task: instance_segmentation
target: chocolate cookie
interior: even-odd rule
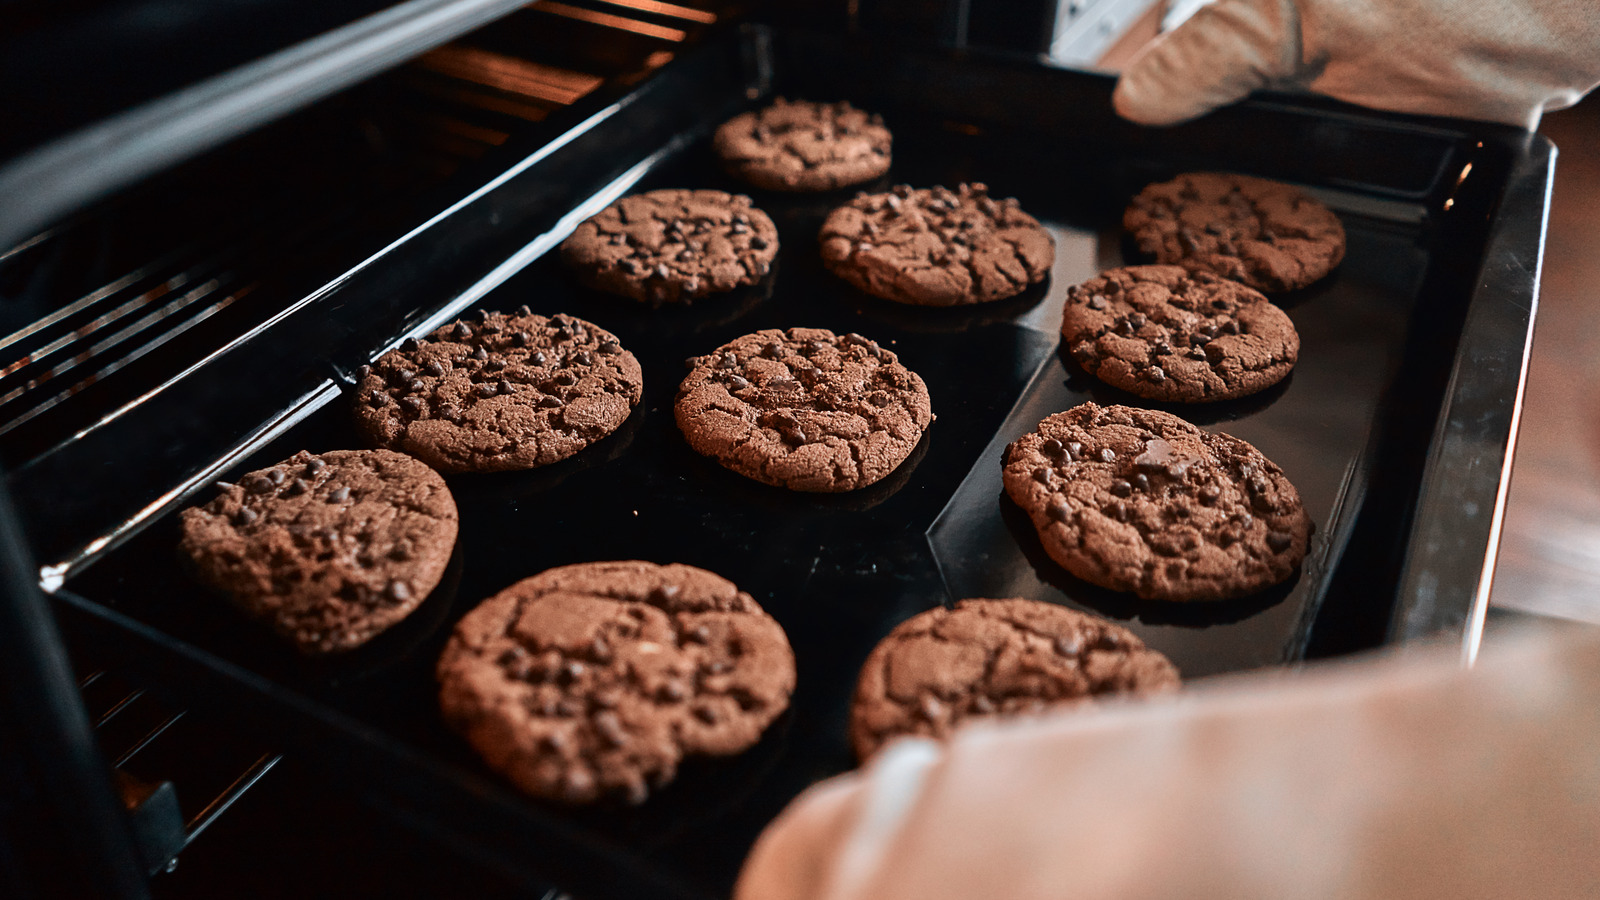
[[[985,184],[963,184],[954,192],[945,188],[913,189],[903,184],[884,194],[862,195],[830,213],[820,232],[822,260],[832,272],[869,294],[901,303],[931,306],[952,306],[994,301],[1015,295],[1046,277],[1054,260],[1054,240],[1038,221],[1021,210],[1015,198],[997,201],[988,197]]]
[[[769,272],[778,249],[777,228],[763,211],[753,208],[749,197],[710,190],[658,190],[621,199],[580,225],[562,245],[562,257],[587,287],[653,303],[683,302],[753,284]]]
[[[613,433],[643,395],[640,363],[610,333],[586,321],[560,314],[549,318],[532,314],[524,307],[512,315],[483,311],[475,321],[464,319],[434,331],[424,340],[409,340],[362,371],[357,391],[356,421],[375,445],[409,453],[445,472],[483,472],[528,469],[556,462]]]
[[[850,740],[859,759],[865,761],[890,739],[910,735],[943,739],[962,723],[974,718],[1011,716],[1087,702],[1114,694],[1147,695],[1177,690],[1180,682],[1177,670],[1165,656],[1149,649],[1131,631],[1108,621],[1057,605],[1022,599],[968,599],[949,609],[937,607],[899,624],[872,651],[862,669],[851,708]]]
[[[868,181],[885,174],[891,165],[891,135],[878,115],[870,115],[845,102],[830,104],[787,100],[780,97],[771,106],[739,115],[718,127],[713,139],[713,149],[729,173],[759,188],[777,191],[827,191]]]
[[[786,331],[764,330],[731,341],[709,355],[689,360],[693,369],[681,385],[675,407],[676,420],[691,447],[751,479],[797,491],[840,493],[869,485],[887,476],[909,456],[934,418],[923,379],[900,364],[894,353],[855,333],[840,337],[824,329],[793,328]]]
[[[1248,595],[1289,578],[1307,552],[1312,525],[1295,490],[1280,468],[1247,443],[1225,434],[1207,432],[1164,412],[1088,403],[1043,419],[1037,430],[1010,444],[1004,456],[1003,480],[1007,494],[1028,513],[1049,556],[1075,576],[1108,588],[1160,600],[1220,600]]]
[[[794,658],[782,628],[747,595],[718,575],[690,566],[631,561],[585,563],[552,569],[517,583],[486,600],[461,620],[437,664],[441,708],[448,723],[466,738],[487,763],[530,794],[575,804],[614,795],[636,803],[673,778],[679,763],[687,755],[732,755],[751,747],[788,704],[795,682]]]
[[[1151,400],[1183,402],[1207,402],[1237,398],[1275,385],[1289,374],[1298,358],[1299,337],[1289,317],[1259,292],[1206,272],[1192,272],[1176,266],[1136,266],[1110,270],[1068,291],[1061,329],[1063,344],[1084,369],[1106,383]]]
[[[205,505],[182,510],[180,551],[199,582],[228,596],[235,605],[268,625],[306,654],[325,654],[354,649],[413,612],[438,584],[453,551],[458,525],[457,508],[441,476],[412,457],[384,450],[339,451],[315,454],[303,451],[276,465],[247,474],[236,484],[219,483],[220,494]]]
[[[1124,214],[1124,224],[1143,252],[1155,255],[1156,262],[1207,271],[1263,291],[1280,292],[1306,287],[1325,276],[1344,258],[1346,234],[1338,217],[1321,203],[1292,186],[1275,181],[1223,173],[1189,173],[1167,182],[1148,185],[1136,196]]]

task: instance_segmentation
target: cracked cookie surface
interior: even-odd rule
[[[1263,390],[1287,377],[1298,359],[1299,337],[1289,317],[1257,291],[1206,272],[1191,272],[1177,266],[1137,266],[1113,269],[1068,290],[1061,329],[1063,343],[1078,364],[1103,382],[1149,399],[1173,402],[1209,402],[1236,398]]]
[[[805,101],[790,101],[780,97],[770,106],[738,115],[718,128],[713,139],[713,149],[729,173],[757,187],[777,191],[827,191],[872,180],[890,169],[892,137],[879,115],[866,113],[845,102],[827,104]]]
[[[777,228],[767,214],[753,207],[749,197],[712,190],[666,189],[625,197],[578,226],[561,247],[563,260],[587,287],[651,303],[684,302],[756,283],[769,272],[779,247]]]
[[[825,329],[763,330],[731,341],[710,354],[689,360],[693,368],[680,387],[675,407],[676,420],[691,447],[734,471],[763,483],[798,491],[839,492],[865,487],[887,476],[909,456],[934,418],[925,382],[900,363],[894,353],[857,334],[839,336]]]
[[[586,321],[562,314],[547,318],[523,308],[512,314],[486,311],[435,330],[425,340],[409,340],[362,371],[356,394],[355,420],[370,441],[383,448],[406,452],[445,472],[486,472],[535,468],[564,459],[617,430],[642,396],[642,371],[636,358],[610,333]]]
[[[206,504],[182,511],[180,550],[199,582],[228,596],[236,606],[265,623],[307,655],[335,653],[357,647],[409,615],[437,586],[452,554],[458,527],[457,508],[442,478],[425,464],[405,455],[384,450],[338,451],[316,454],[303,451],[274,466],[248,473],[235,484],[219,483],[220,494]]]
[[[671,780],[685,755],[731,756],[750,747],[787,707],[795,682],[794,658],[782,628],[746,594],[714,573],[684,565],[632,561],[587,563],[555,568],[517,583],[483,602],[459,622],[437,665],[442,714],[488,763],[529,794],[570,803],[586,803],[610,796],[637,803]]]
[[[1290,185],[1264,179],[1224,173],[1201,172],[1182,175],[1170,181],[1148,185],[1134,198],[1124,213],[1124,225],[1143,252],[1155,255],[1156,262],[1211,272],[1265,292],[1284,292],[1308,286],[1327,275],[1343,259],[1347,240],[1339,217],[1320,202]]]
[[[982,183],[962,184],[954,191],[941,187],[917,190],[901,184],[888,193],[863,194],[829,214],[820,232],[822,259],[830,271],[871,295],[898,302],[915,305],[950,306],[989,302],[1016,295],[1046,277],[1054,260],[1054,238],[1013,199],[993,200]]]
[[[1307,552],[1312,526],[1296,491],[1281,469],[1248,443],[1225,434],[1204,431],[1172,415],[1156,411],[1088,403],[1048,417],[1034,431],[1009,445],[1003,459],[1005,492],[1029,515],[1049,556],[1079,579],[1144,598],[1176,601],[1221,600],[1245,596],[1285,580],[1296,570]]]
[[[1165,656],[1146,647],[1131,631],[1108,621],[1053,604],[1021,599],[968,599],[948,608],[930,610],[901,623],[872,650],[860,674],[851,709],[851,743],[859,759],[865,761],[892,738],[909,735],[943,739],[965,721],[1027,714],[1122,694],[1147,695],[1177,690],[1180,681],[1177,669]]]

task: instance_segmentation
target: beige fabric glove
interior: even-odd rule
[[[943,747],[921,740],[897,741],[864,770],[818,784],[795,801],[758,839],[737,885],[736,900],[1332,900],[1558,900],[1600,897],[1600,629],[1499,640],[1471,673],[1458,668],[1456,652],[1423,652],[1403,658],[1314,666],[1300,674],[1238,676],[1202,683],[1175,699],[965,729]]]
[[[1488,120],[1534,129],[1543,110],[1569,107],[1600,81],[1600,5],[1593,0],[1218,0],[1148,46],[1123,72],[1113,98],[1119,114],[1145,125],[1166,125],[1184,121],[1240,99],[1257,88],[1304,88],[1350,102],[1387,110]]]

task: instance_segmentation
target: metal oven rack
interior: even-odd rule
[[[300,4],[287,0],[261,18],[199,10],[173,19],[151,5],[95,10],[16,9],[0,33],[9,85],[55,84],[55,88],[10,93],[8,121],[21,126],[0,137],[0,297],[0,458],[12,484],[37,485],[36,464],[126,415],[182,373],[269,320],[439,207],[447,206],[504,143],[594,93],[633,85],[672,58],[676,48],[728,13],[728,3],[577,0],[530,5],[520,0],[429,0]],[[63,655],[48,611],[34,603],[38,587],[32,552],[78,543],[115,515],[116,499],[103,495],[46,526],[36,508],[22,516],[28,540],[14,542],[8,604],[6,721],[22,728],[5,742],[7,771],[54,789],[18,798],[0,839],[0,895],[144,896],[143,877],[176,865],[176,856],[276,766],[281,754],[142,685],[145,679],[79,628],[66,635],[71,663]],[[493,21],[508,45],[457,39]],[[27,833],[33,819],[61,821],[64,834]],[[118,27],[161,21],[132,45]],[[61,852],[29,853],[75,843],[87,848],[83,859]],[[30,760],[27,745],[72,746]],[[94,813],[109,806],[127,810],[126,824]],[[60,66],[63,47],[79,62]]]

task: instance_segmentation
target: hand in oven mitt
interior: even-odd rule
[[[1455,652],[1433,649],[1391,658],[1311,666],[1298,673],[1225,677],[1174,697],[967,727],[943,745],[907,738],[888,746],[865,769],[814,785],[770,825],[749,854],[735,900],[1177,900],[1431,900],[1598,897],[1600,888],[1600,630],[1505,637],[1488,647],[1478,668],[1461,670]]]
[[[1169,126],[1238,100],[1257,88],[1306,89],[1354,103],[1398,112],[1464,117],[1535,128],[1543,111],[1570,106],[1600,81],[1600,13],[1591,0],[1503,0],[1493,3],[1464,0],[1218,0],[1145,48],[1123,73],[1113,95],[1117,112],[1140,124]]]

